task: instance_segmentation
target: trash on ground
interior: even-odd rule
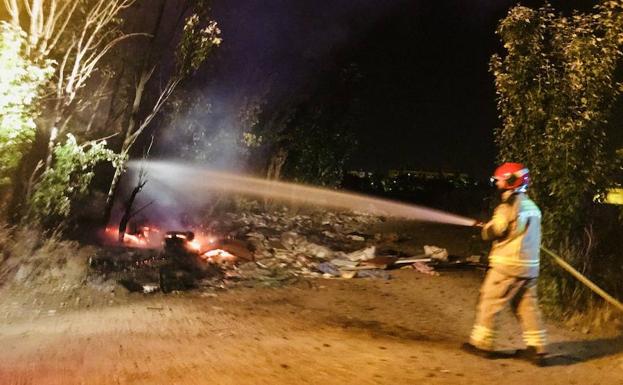
[[[422,248],[424,248],[424,253],[432,259],[439,261],[448,261],[448,253],[446,249],[441,248],[434,246],[426,245]]]
[[[443,248],[431,245],[423,246],[423,252],[405,255],[398,246],[394,248],[377,248],[390,242],[401,243],[405,238],[396,234],[383,235],[367,231],[382,220],[375,216],[349,212],[339,213],[320,211],[309,214],[297,214],[286,209],[268,212],[227,212],[217,219],[212,219],[209,237],[201,230],[180,229],[165,232],[164,246],[162,250],[113,247],[106,249],[89,263],[94,274],[90,284],[103,287],[106,282],[119,282],[130,291],[147,293],[177,291],[190,288],[225,289],[238,285],[249,287],[254,285],[271,286],[293,282],[303,277],[344,279],[365,278],[390,279],[389,270],[408,267],[427,275],[438,275],[434,268],[480,263],[480,256],[458,259]]]
[[[439,275],[432,267],[421,262],[416,262],[411,266],[417,271],[424,274],[435,276]]]

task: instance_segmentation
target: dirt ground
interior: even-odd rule
[[[393,279],[386,281],[370,279],[304,281],[289,287],[239,289],[221,293],[185,293],[176,295],[134,294],[122,299],[114,299],[107,305],[49,312],[44,308],[29,307],[19,311],[20,303],[2,312],[0,343],[0,384],[304,384],[413,384],[527,384],[623,384],[623,338],[614,334],[586,334],[569,330],[561,325],[549,323],[552,353],[560,356],[555,367],[538,368],[517,359],[490,361],[471,356],[457,349],[470,331],[481,271],[453,271],[434,277],[404,270],[393,273]],[[519,330],[508,313],[503,320],[504,338],[508,347],[520,347]]]
[[[458,349],[470,331],[483,270],[442,270],[440,276],[423,275],[413,270],[392,270],[392,279],[306,279],[284,287],[253,287],[214,292],[186,292],[178,294],[110,292],[85,295],[41,293],[34,297],[6,289],[0,296],[0,385],[94,384],[373,384],[569,384],[623,384],[623,338],[616,328],[599,331],[548,321],[554,367],[539,368],[518,359],[486,360],[466,354]],[[503,348],[521,348],[520,330],[512,316],[508,313],[501,319]],[[448,231],[428,231],[426,237],[454,252],[466,245],[447,237]],[[462,234],[457,240],[470,238]]]

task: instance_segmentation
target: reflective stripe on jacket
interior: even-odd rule
[[[537,205],[524,193],[513,193],[503,193],[503,202],[495,208],[493,218],[482,228],[482,236],[484,240],[494,240],[489,257],[489,262],[492,267],[505,274],[513,276],[535,278],[539,273],[539,260],[541,237],[541,212]]]

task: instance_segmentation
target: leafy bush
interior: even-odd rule
[[[55,164],[44,172],[30,200],[30,210],[29,217],[46,225],[53,225],[66,218],[70,215],[72,203],[84,197],[88,190],[89,185],[94,175],[94,168],[99,162],[109,161],[115,164],[121,160],[119,156],[106,147],[106,140],[92,141],[79,145],[73,135],[68,134],[66,142],[55,147],[54,152]]]
[[[24,53],[24,48],[26,44],[24,32],[5,22],[0,22],[0,62],[2,66],[0,73],[0,189],[7,188],[15,171],[24,155],[29,149],[34,139],[36,130],[35,120],[38,114],[35,104],[43,86],[51,76],[53,72],[52,62],[35,63],[28,59]]]
[[[497,55],[492,56],[491,69],[495,78],[498,107],[503,125],[495,131],[500,161],[519,161],[529,165],[533,178],[532,194],[543,210],[544,242],[558,250],[576,266],[590,266],[595,258],[595,248],[590,249],[582,233],[595,219],[592,198],[609,187],[612,175],[620,166],[620,159],[606,143],[609,134],[607,122],[622,85],[615,80],[622,55],[620,48],[623,38],[623,5],[619,2],[607,1],[596,7],[592,13],[576,13],[569,17],[557,14],[548,4],[536,10],[521,6],[513,7],[501,22],[497,31],[507,52],[503,58]],[[545,281],[543,287],[554,297],[567,300],[578,297],[578,284],[559,274],[545,263]]]

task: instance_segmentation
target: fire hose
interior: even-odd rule
[[[589,279],[574,268],[562,258],[550,250],[545,247],[541,246],[541,250],[549,256],[561,267],[586,286],[595,293],[601,297],[607,302],[616,308],[623,312],[623,304],[615,298],[610,295]],[[479,227],[484,226],[484,223],[476,220],[473,225]]]
[[[560,266],[569,273],[610,304],[623,312],[623,304],[615,298],[610,295],[590,280],[575,269],[559,256],[545,247],[541,246],[541,250],[545,252],[549,256]]]

